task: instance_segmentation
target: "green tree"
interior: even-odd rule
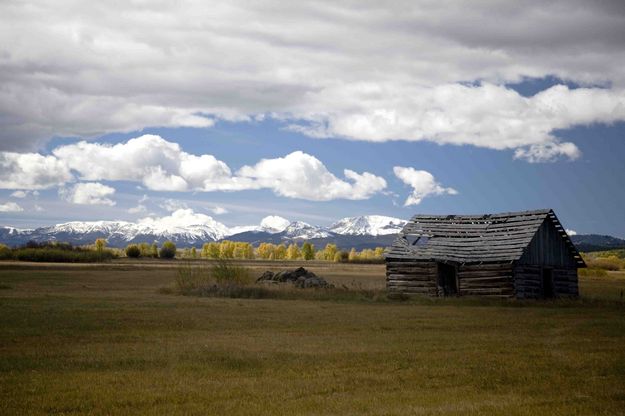
[[[274,254],[274,259],[279,260],[283,260],[286,258],[286,254],[287,250],[285,245],[284,244],[280,244],[276,246],[275,245]]]
[[[192,247],[191,252],[191,257],[193,258],[197,258],[197,252],[195,247]]]
[[[324,253],[324,259],[328,261],[334,261],[335,256],[338,250],[336,244],[334,244],[328,243],[325,247],[323,251]]]
[[[97,253],[98,257],[98,258],[101,262],[106,245],[106,240],[102,238],[98,238],[95,242],[95,249]]]
[[[139,248],[141,253],[141,257],[153,257],[152,248],[150,245],[150,244],[143,242],[138,245]]]
[[[220,253],[220,247],[219,243],[213,242],[209,242],[211,243],[205,243],[202,248],[202,256],[206,258],[215,259],[219,259]]]
[[[258,256],[260,258],[265,260],[270,259],[271,256],[274,252],[274,245],[270,243],[260,243],[260,244],[257,250]]]
[[[169,241],[165,241],[162,246],[159,252],[159,256],[162,258],[169,259],[173,259],[176,255],[176,246],[173,242]]]
[[[230,259],[234,258],[234,254],[235,248],[236,246],[234,242],[226,240],[225,240],[220,243],[220,258],[225,259]]]
[[[293,243],[289,245],[287,249],[286,258],[290,260],[296,260],[300,258],[301,257],[301,253],[299,248],[297,244]]]
[[[139,258],[141,255],[141,251],[139,247],[135,244],[131,244],[126,247],[125,252],[127,257],[132,258]]]
[[[251,244],[246,242],[236,242],[234,249],[234,257],[238,259],[254,259],[254,250]]]
[[[159,252],[158,247],[156,243],[157,242],[154,242],[151,247],[151,257],[156,258],[160,257],[159,256]]]
[[[357,251],[354,249],[356,248],[352,248],[349,253],[348,257],[348,261],[353,262],[353,261],[357,261],[359,257]]]
[[[302,257],[306,260],[312,260],[315,258],[315,254],[314,245],[308,242],[305,242],[302,247]]]
[[[95,242],[95,248],[98,253],[102,253],[106,247],[106,240],[102,238],[98,238]]]
[[[0,259],[8,259],[12,257],[12,251],[8,246],[4,244],[0,244]]]

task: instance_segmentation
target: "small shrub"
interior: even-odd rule
[[[246,285],[251,283],[252,279],[249,269],[232,263],[227,261],[219,261],[210,269],[210,275],[218,285]]]
[[[20,248],[13,251],[14,258],[20,261],[45,262],[67,262],[74,263],[107,261],[113,258],[113,253],[107,250],[100,253],[95,251],[76,249],[72,250],[53,248]]]
[[[0,244],[0,260],[12,259],[12,250],[7,246],[3,244]]]
[[[125,252],[127,257],[134,258],[139,258],[141,255],[141,250],[138,245],[134,244],[131,244],[126,247]]]
[[[175,257],[176,253],[176,246],[173,242],[169,241],[165,241],[167,242],[164,242],[159,252],[159,256],[162,258],[167,259],[172,259]]]
[[[188,294],[196,292],[199,290],[206,292],[210,290],[227,288],[231,291],[236,292],[235,288],[240,288],[251,284],[253,280],[249,269],[239,266],[227,261],[218,261],[215,265],[209,268],[202,266],[197,266],[190,262],[186,262],[178,266],[176,280],[174,282],[174,286],[177,292],[183,294]]]
[[[607,271],[603,269],[593,268],[580,268],[582,269],[578,269],[579,276],[590,277],[606,277],[607,275]]]
[[[210,274],[206,268],[202,266],[193,266],[190,262],[186,262],[180,265],[177,270],[177,275],[174,284],[176,291],[181,294],[187,294],[203,286],[210,285],[212,282]]]
[[[599,257],[590,262],[592,267],[606,270],[611,271],[617,271],[622,268],[622,264],[621,260],[616,257]]]

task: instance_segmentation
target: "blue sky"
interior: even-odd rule
[[[35,1],[36,7],[2,6],[3,27],[38,27],[38,31],[13,31],[1,41],[0,138],[0,225],[33,227],[74,220],[134,220],[165,217],[178,208],[209,215],[228,226],[257,224],[267,214],[326,226],[343,217],[370,214],[407,218],[416,213],[489,213],[552,207],[566,227],[580,233],[600,233],[625,237],[624,199],[625,169],[625,55],[619,37],[625,26],[625,10],[617,5],[581,5],[575,15],[565,18],[557,13],[561,5],[529,2],[522,8],[506,4],[497,11],[501,24],[492,23],[489,7],[443,9],[424,4],[412,11],[390,6],[385,10],[339,3],[307,2],[300,9],[286,8],[276,16],[269,1],[253,5],[235,2],[212,9],[194,2],[184,9],[171,6],[130,5],[120,22],[115,11],[102,2],[97,13],[76,6],[68,16]],[[162,137],[143,140],[131,159],[128,141],[147,134]],[[54,57],[48,51],[62,45],[63,52]],[[200,24],[196,32],[185,29],[194,22]],[[247,19],[246,31],[239,26],[240,19]]]

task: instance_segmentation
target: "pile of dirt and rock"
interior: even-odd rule
[[[296,268],[298,269],[280,271],[276,273],[269,271],[264,272],[257,280],[258,283],[291,283],[295,286],[301,288],[333,288],[334,286],[312,272],[302,267]]]

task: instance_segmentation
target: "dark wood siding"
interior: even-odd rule
[[[515,292],[516,298],[541,298],[544,294],[543,281],[542,277],[543,269],[548,268],[552,270],[553,286],[555,297],[578,296],[578,277],[577,272],[578,262],[551,220],[546,219],[538,230],[518,262],[514,272]]]
[[[556,296],[563,297],[575,297],[579,295],[578,282],[578,276],[576,268],[572,269],[570,268],[568,269],[554,269],[553,273]]]
[[[543,266],[520,264],[514,268],[514,274],[515,296],[521,299],[534,299],[543,297],[544,292],[542,274]],[[579,295],[578,286],[578,277],[576,268],[552,268],[552,272],[554,293],[556,297],[575,297]]]
[[[512,264],[508,263],[493,263],[489,264],[461,265],[458,270],[459,290],[460,295],[474,295],[494,297],[511,297],[514,295],[513,272]]]
[[[422,295],[437,296],[437,291],[436,279],[437,277],[437,267],[435,262],[427,261],[414,261],[388,258],[386,262],[386,270],[387,290],[390,297],[395,297],[403,295]]]
[[[514,276],[515,296],[520,299],[530,299],[542,297],[541,267],[533,265],[517,265],[514,269]]]
[[[552,222],[547,218],[539,228],[522,255],[517,264],[535,265],[568,268],[577,268],[577,262],[572,254],[570,249],[566,244]]]

